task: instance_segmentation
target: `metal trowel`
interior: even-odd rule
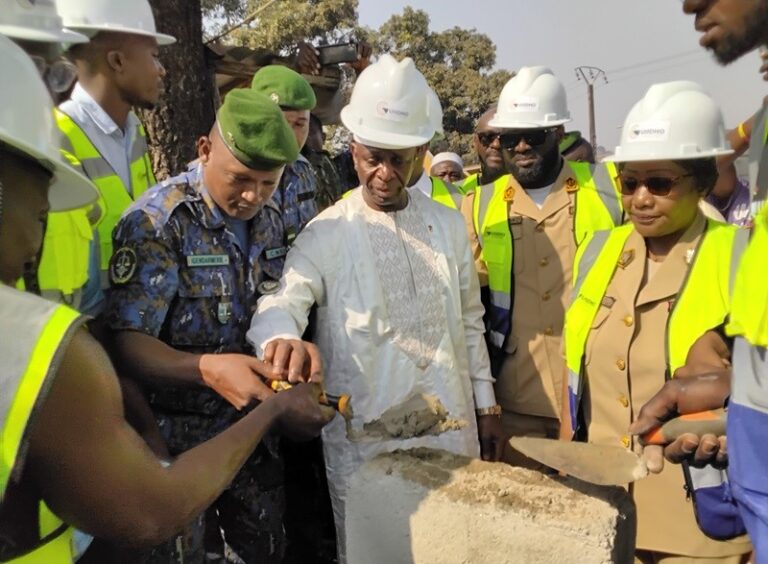
[[[602,485],[623,485],[648,476],[648,469],[642,457],[628,449],[617,446],[608,446],[586,443],[527,437],[511,437],[508,442],[515,450],[549,467],[587,482]],[[643,436],[640,441],[642,445],[657,444],[662,445],[671,442],[686,432],[698,435],[713,434],[717,436],[725,434],[726,420],[724,411],[720,410],[684,415],[670,421]]]

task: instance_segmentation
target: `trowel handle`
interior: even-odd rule
[[[350,395],[344,394],[338,396],[334,396],[323,391],[319,403],[327,405],[335,409],[344,417],[351,415]],[[278,392],[290,389],[294,386],[288,382],[277,380],[271,380],[270,385],[271,389]]]
[[[683,434],[690,433],[699,436],[710,434],[717,436],[725,435],[726,429],[726,411],[720,410],[706,411],[682,415],[665,423],[660,427],[650,431],[641,437],[641,443],[645,445],[665,445],[671,443]]]

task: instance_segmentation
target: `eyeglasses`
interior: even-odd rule
[[[478,132],[476,133],[479,143],[485,147],[489,147],[495,140],[500,139],[502,132],[498,131],[487,131],[485,132]]]
[[[554,129],[533,129],[528,131],[506,132],[499,136],[502,148],[510,150],[515,148],[523,140],[531,147],[539,146],[545,143]]]
[[[685,174],[674,177],[656,176],[651,176],[641,179],[620,174],[615,178],[620,188],[621,194],[626,195],[633,195],[641,185],[645,186],[650,193],[655,196],[667,196],[675,184],[680,180],[694,175],[690,174]]]

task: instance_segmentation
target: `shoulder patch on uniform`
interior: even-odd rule
[[[124,284],[130,281],[136,272],[137,264],[137,257],[134,250],[129,247],[122,247],[114,253],[110,261],[109,271],[110,279],[113,284]]]

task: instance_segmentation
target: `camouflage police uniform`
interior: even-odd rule
[[[312,166],[314,172],[317,179],[315,198],[318,213],[331,206],[343,196],[341,181],[337,170],[330,157],[329,153],[325,151],[308,151],[306,157]]]
[[[277,189],[272,196],[272,207],[280,211],[282,227],[281,245],[276,246],[271,252],[263,254],[262,267],[265,273],[273,280],[278,280],[282,275],[285,257],[293,241],[301,230],[319,213],[315,200],[317,179],[311,165],[307,159],[300,155],[298,159],[286,166]]]
[[[243,249],[236,235],[227,228],[224,215],[212,200],[203,183],[202,166],[153,187],[126,212],[113,233],[115,251],[110,266],[111,289],[106,321],[113,330],[134,330],[156,337],[175,349],[192,353],[247,353],[245,337],[256,301],[264,285],[265,274],[262,264],[268,251],[281,246],[282,228],[279,211],[271,201],[250,223],[250,247]],[[207,512],[208,531],[214,514],[228,544],[244,561],[279,562],[285,549],[282,517],[284,509],[283,468],[277,449],[277,437],[266,436],[230,486]],[[177,455],[215,436],[244,415],[210,388],[168,385],[150,391],[150,402],[172,454]]]

